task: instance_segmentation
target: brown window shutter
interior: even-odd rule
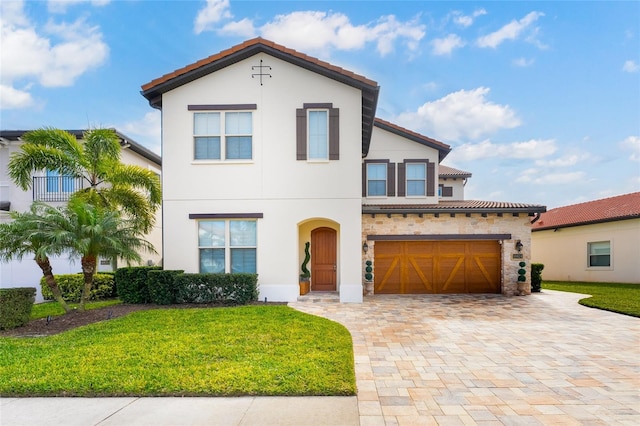
[[[367,181],[367,173],[366,171],[367,167],[366,163],[363,163],[362,166],[362,197],[366,197]]]
[[[339,108],[330,108],[329,111],[329,160],[339,160]]]
[[[398,188],[397,194],[400,198],[406,196],[406,180],[405,163],[398,163],[398,181],[397,190]]]
[[[307,160],[307,142],[306,138],[307,134],[307,118],[305,109],[296,109],[296,148],[297,160]]]
[[[387,168],[387,197],[391,197],[395,196],[395,163],[388,163]]]
[[[452,197],[453,195],[453,188],[451,187],[445,187],[443,186],[442,192],[442,196],[445,197]]]
[[[427,160],[427,180],[426,184],[427,196],[434,196],[435,194],[436,181],[435,180],[435,163],[429,162]]]

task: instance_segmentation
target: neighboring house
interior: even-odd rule
[[[365,261],[372,261],[376,293],[459,293],[480,292],[516,294],[518,262],[530,260],[530,217],[546,210],[545,206],[464,200],[464,184],[472,174],[439,165],[451,148],[446,144],[375,118],[379,87],[375,81],[258,37],[158,78],[142,86],[142,94],[152,106],[162,110],[164,268],[196,272],[257,272],[261,299],[292,302],[299,296],[298,281],[307,241],[311,248],[311,290],[339,292],[341,302],[362,302]]]
[[[532,224],[532,262],[544,264],[543,280],[601,282],[640,283],[640,191],[618,196],[552,209],[542,215]]]
[[[27,211],[33,201],[42,201],[53,206],[62,206],[76,190],[83,188],[85,182],[80,178],[59,175],[56,171],[43,170],[33,174],[32,190],[24,191],[15,185],[8,175],[8,164],[12,153],[19,151],[22,142],[21,137],[28,130],[0,130],[0,222],[10,220],[9,211]],[[42,301],[39,283],[43,273],[30,256],[26,256],[22,261],[0,262],[0,287],[37,287],[36,301]],[[161,157],[119,132],[116,132],[121,142],[121,161],[126,164],[138,165],[161,175],[162,164]],[[161,263],[162,253],[161,209],[156,214],[157,219],[154,228],[145,238],[155,246],[158,255],[146,253],[142,256],[149,265]],[[75,273],[82,271],[79,259],[70,259],[66,257],[52,257],[51,262],[54,274]],[[108,259],[101,259],[98,267],[98,271],[111,271],[114,267]],[[81,141],[85,130],[67,130]]]

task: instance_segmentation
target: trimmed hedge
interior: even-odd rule
[[[117,295],[123,303],[136,304],[140,304],[149,303],[151,299],[147,282],[148,272],[152,270],[160,270],[163,268],[156,266],[142,266],[138,267],[127,267],[119,268],[115,274],[115,282],[117,291]]]
[[[149,270],[147,277],[147,284],[151,303],[162,305],[175,304],[176,302],[176,289],[175,280],[176,276],[185,272],[181,270]]]
[[[257,274],[239,273],[232,274],[184,274],[176,275],[175,279],[176,293],[176,303],[217,303],[242,305],[257,300],[258,296],[257,279]]]
[[[66,274],[54,275],[57,284],[62,294],[63,299],[68,302],[76,303],[80,301],[81,296],[84,283],[84,279],[83,274]],[[94,275],[92,290],[90,294],[89,300],[102,300],[116,297],[116,293],[114,275],[105,273],[98,273]],[[54,300],[53,293],[47,285],[44,276],[40,281],[42,295],[45,300]]]
[[[531,268],[531,292],[540,292],[542,284],[542,271],[544,268],[544,264],[536,263],[532,263]]]
[[[33,304],[35,300],[36,287],[23,287],[21,288],[14,288],[0,289],[0,330],[15,328],[23,325],[29,322]]]

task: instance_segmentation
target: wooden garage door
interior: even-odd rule
[[[500,293],[501,262],[500,247],[498,241],[376,241],[374,259],[374,276],[375,294],[455,293]]]

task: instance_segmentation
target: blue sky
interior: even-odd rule
[[[358,73],[378,82],[381,87],[377,116],[451,145],[453,150],[442,163],[474,173],[465,190],[468,199],[539,203],[551,208],[640,190],[640,1],[569,2],[303,1],[78,1],[1,1],[0,6],[1,31],[0,84],[0,128],[5,130],[32,129],[47,126],[61,128],[114,127],[157,152],[160,146],[160,113],[150,107],[140,93],[140,86],[162,75],[254,37],[260,36]]]

